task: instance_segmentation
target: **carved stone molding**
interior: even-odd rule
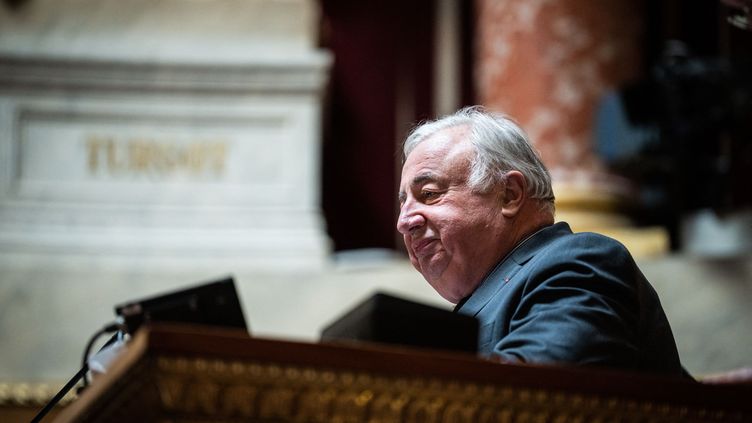
[[[105,90],[147,92],[217,93],[243,95],[252,94],[296,94],[309,93],[320,95],[327,80],[331,57],[323,52],[285,58],[267,59],[223,64],[125,61],[60,58],[31,58],[0,55],[0,91],[38,91],[44,89]]]

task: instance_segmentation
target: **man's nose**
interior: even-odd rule
[[[404,206],[400,213],[397,224],[397,229],[401,234],[406,235],[421,227],[425,224],[425,219],[423,215],[405,207]]]

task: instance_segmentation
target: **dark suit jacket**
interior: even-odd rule
[[[573,234],[567,223],[558,223],[541,230],[519,245],[498,264],[467,300],[456,308],[459,313],[475,316],[480,320],[479,353],[497,356],[509,361],[536,363],[565,363],[579,365],[595,365],[680,375],[682,371],[673,335],[657,295],[640,271],[626,248],[614,239],[592,233]]]

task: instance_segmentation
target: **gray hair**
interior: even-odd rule
[[[416,146],[430,136],[445,129],[460,126],[468,126],[470,130],[469,140],[475,148],[476,154],[472,162],[468,184],[475,192],[487,192],[495,185],[504,183],[507,172],[516,170],[523,174],[527,183],[527,194],[532,198],[540,200],[552,214],[554,210],[554,198],[550,174],[524,132],[513,120],[506,116],[489,112],[478,105],[462,109],[452,114],[433,121],[426,122],[413,129],[406,139],[403,146],[403,161],[411,153]]]

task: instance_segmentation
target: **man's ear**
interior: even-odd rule
[[[502,188],[501,205],[502,215],[508,218],[515,217],[522,207],[526,198],[527,187],[525,178],[521,172],[513,170],[506,173],[505,176],[505,182]]]

